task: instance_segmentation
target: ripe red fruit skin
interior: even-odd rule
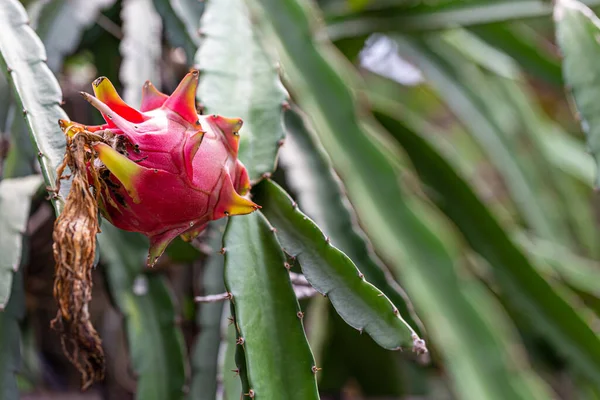
[[[241,196],[248,192],[250,185],[246,169],[237,158],[241,119],[212,115],[197,115],[195,97],[198,80],[198,71],[191,71],[183,79],[171,96],[160,93],[147,81],[143,88],[141,107],[139,111],[128,105],[121,99],[108,79],[101,77],[93,82],[95,97],[83,92],[85,98],[103,114],[106,124],[99,126],[85,126],[72,122],[60,121],[67,135],[73,125],[105,138],[92,146],[98,157],[92,168],[98,169],[105,184],[101,192],[99,208],[104,217],[117,227],[128,231],[141,232],[150,238],[148,265],[152,266],[171,241],[179,235],[185,240],[192,240],[206,227],[207,222],[231,215],[249,214],[259,207],[253,202]]]

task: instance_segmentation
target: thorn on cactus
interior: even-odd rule
[[[238,368],[230,370],[233,372],[234,372],[234,377],[237,377],[240,373],[240,369]]]
[[[253,389],[250,389],[248,393],[245,393],[245,395],[251,398],[254,398],[255,397],[255,393]]]
[[[297,316],[299,319],[303,319],[304,315],[305,315],[304,312],[300,311],[297,312]]]
[[[245,343],[245,339],[241,336],[237,338],[236,343],[238,345],[243,345]]]
[[[218,252],[222,255],[224,255],[226,252],[226,248],[224,247]]]
[[[317,374],[317,372],[322,370],[322,368],[320,368],[315,365],[311,367],[311,369],[313,373],[313,374]]]
[[[415,334],[412,335],[413,343],[413,352],[417,353],[418,354],[424,354],[428,352],[428,351],[425,340],[424,340],[420,338]]]

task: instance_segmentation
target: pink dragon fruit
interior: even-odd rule
[[[86,100],[102,113],[107,124],[99,126],[87,126],[67,121],[59,121],[67,136],[82,130],[98,137],[89,150],[96,154],[95,161],[89,162],[88,168],[94,168],[100,178],[99,208],[104,217],[123,230],[141,232],[150,238],[149,266],[154,265],[169,243],[179,235],[188,241],[196,237],[206,226],[209,221],[227,216],[252,213],[259,206],[242,196],[248,192],[250,185],[246,169],[237,158],[241,120],[212,115],[197,115],[195,97],[198,82],[198,70],[187,74],[171,96],[160,93],[148,82],[144,85],[140,112],[129,106],[121,99],[108,79],[101,77],[93,82],[95,97],[82,92]]]

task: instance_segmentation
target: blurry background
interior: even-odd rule
[[[346,83],[391,134],[378,142],[379,148],[403,148],[393,156],[402,173],[398,178],[414,206],[449,250],[455,270],[449,275],[432,265],[427,283],[406,285],[417,311],[413,322],[429,344],[430,354],[383,351],[370,338],[346,326],[321,296],[302,299],[308,337],[320,370],[319,386],[323,399],[454,399],[465,393],[497,393],[496,399],[508,399],[488,378],[505,367],[547,395],[522,398],[600,399],[600,346],[570,323],[579,318],[597,334],[600,327],[600,282],[599,199],[594,189],[595,165],[565,92],[550,2],[531,0],[412,1],[392,0],[320,0],[317,18],[327,26],[316,38],[334,44],[346,60],[331,66],[341,74],[352,67],[361,76],[361,87],[353,76]],[[195,304],[194,297],[223,292],[221,260],[218,256],[222,225],[215,225],[191,245],[177,239],[154,270],[143,270],[144,246],[135,236],[110,231],[113,239],[101,244],[102,260],[94,275],[93,322],[103,339],[107,358],[107,380],[80,394],[78,374],[63,355],[58,336],[48,327],[57,310],[53,297],[52,206],[42,197],[35,197],[27,227],[28,240],[21,276],[25,291],[10,298],[25,303],[26,314],[22,324],[22,367],[17,379],[23,399],[134,399],[137,385],[128,341],[137,341],[137,351],[157,354],[145,379],[161,379],[170,374],[185,374],[178,352],[184,351],[192,359],[187,382],[192,398],[214,398],[235,380],[230,346],[235,340],[227,329],[228,306],[222,303]],[[204,31],[214,19],[202,18],[205,2],[196,0],[22,0],[34,29],[46,47],[48,65],[57,77],[64,95],[64,109],[72,120],[90,124],[102,123],[101,116],[80,97],[79,91],[91,92],[91,81],[106,75],[130,104],[139,105],[141,86],[146,79],[168,94],[190,68],[197,64]],[[356,217],[346,209],[346,200],[316,135],[292,113],[286,116],[286,137],[274,177],[337,244],[333,230]],[[4,78],[0,76],[0,176],[27,176],[39,168],[22,118]],[[540,277],[570,305],[566,312],[561,304],[545,299]],[[381,255],[397,282],[390,283],[398,294],[404,284],[402,272]],[[126,330],[124,316],[144,323],[139,331]],[[11,334],[6,315],[0,321],[0,337]],[[468,306],[481,320],[460,314]],[[164,320],[176,320],[176,328],[164,328]],[[11,352],[5,348],[0,354],[2,364]],[[494,273],[499,267],[512,271],[507,275]],[[292,102],[297,93],[288,86]],[[589,6],[600,6],[600,1],[589,1]],[[437,309],[435,302],[449,305]]]

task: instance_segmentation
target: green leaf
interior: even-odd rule
[[[51,189],[56,189],[56,169],[63,159],[65,148],[65,138],[57,123],[58,119],[67,119],[66,115],[60,106],[62,99],[62,94],[58,83],[45,62],[46,54],[43,46],[36,34],[27,23],[28,19],[27,15],[21,4],[16,0],[6,0],[0,10],[0,68],[6,73],[15,95],[16,103],[25,116],[32,139],[40,153],[38,157],[46,183]],[[69,190],[68,185],[62,184],[59,197],[52,201],[58,215],[62,209],[62,202]]]
[[[596,161],[596,171],[595,186],[600,185],[600,175],[597,170],[600,165],[600,107],[597,100],[597,89],[600,85],[600,73],[595,62],[600,56],[600,45],[597,39],[600,32],[600,21],[591,10],[576,0],[561,0],[556,2],[554,16],[556,27],[557,42],[563,54],[563,71],[565,83],[571,91],[581,118],[583,130],[586,134],[588,147]]]
[[[20,266],[23,247],[23,237],[25,233],[29,217],[31,201],[34,194],[39,190],[43,179],[38,175],[33,175],[28,177],[7,179],[0,181],[0,310],[4,309],[9,299],[14,274]]]
[[[240,132],[239,158],[247,168],[251,181],[260,180],[263,174],[274,171],[279,142],[284,136],[282,120],[283,105],[287,95],[280,82],[276,64],[269,57],[252,27],[249,12],[243,0],[208,0],[202,19],[203,42],[196,56],[196,61],[201,72],[198,94],[198,98],[205,108],[205,113],[241,118],[244,124]]]
[[[282,149],[281,158],[286,171],[287,183],[297,194],[298,201],[302,209],[332,241],[333,245],[337,247],[351,259],[365,276],[366,280],[382,291],[398,309],[402,317],[418,334],[422,329],[422,324],[414,312],[413,307],[404,291],[393,279],[383,264],[374,253],[368,240],[357,222],[354,212],[345,195],[338,178],[333,170],[326,154],[297,111],[293,109],[285,113],[284,120],[287,133],[286,144]]]
[[[221,323],[225,307],[224,302],[201,303],[198,308],[196,320],[200,330],[192,357],[192,369],[193,373],[190,392],[188,396],[189,400],[216,400],[219,378],[219,357],[223,358],[221,343]],[[210,237],[206,243],[210,249],[210,253],[204,264],[204,270],[201,281],[203,296],[221,293],[225,292],[223,277],[224,259],[220,252],[226,220],[220,220],[212,223],[209,229]]]
[[[244,386],[244,398],[304,400],[319,399],[314,371],[314,360],[303,329],[302,317],[285,264],[285,257],[275,235],[264,216],[259,211],[249,215],[230,219],[224,235],[225,261],[225,284],[228,291],[232,296],[232,308],[238,333],[237,359],[242,378],[247,378],[247,382]]]
[[[22,271],[15,273],[15,278],[12,283],[12,287],[10,299],[6,308],[3,312],[0,312],[0,400],[18,400],[20,396],[17,384],[17,374],[21,368],[22,359],[21,354],[21,333],[20,324],[25,316],[25,296]]]
[[[447,245],[441,240],[447,238],[447,230],[433,209],[425,209],[423,203],[417,203],[403,192],[399,185],[397,164],[388,157],[396,149],[374,124],[372,134],[364,131],[363,122],[372,122],[366,110],[360,109],[361,121],[355,106],[353,94],[350,90],[356,78],[329,46],[314,38],[313,33],[319,26],[307,4],[298,0],[253,0],[257,11],[257,23],[278,50],[295,98],[311,118],[321,139],[344,183],[362,224],[380,255],[401,274],[406,288],[448,363],[459,397],[466,399],[514,399],[549,398],[520,356],[516,357],[512,351],[519,348],[513,334],[502,328],[508,323],[493,305],[490,294],[481,290],[476,281],[465,284],[464,271],[457,271]]]
[[[184,16],[180,14],[181,8],[175,8],[173,2],[176,0],[153,0],[156,9],[163,19],[164,29],[167,39],[173,47],[182,47],[187,57],[188,65],[193,60],[200,41],[200,35],[184,22]],[[200,15],[195,16],[200,20]]]
[[[120,79],[124,87],[123,97],[126,102],[136,108],[141,104],[142,87],[147,80],[153,82],[155,86],[160,87],[160,63],[162,59],[162,46],[161,39],[162,29],[160,17],[155,10],[151,0],[124,0],[121,15],[123,23],[123,38],[120,44],[120,51],[123,58],[120,71]]]
[[[500,22],[551,16],[552,12],[552,3],[535,0],[524,0],[516,1],[508,0],[490,1],[482,0],[474,1],[450,0],[431,5],[424,2],[415,6],[411,3],[398,6],[394,3],[375,8],[370,12],[349,15],[334,19],[329,25],[327,30],[330,38],[334,40],[351,37],[368,35],[379,32],[390,32],[413,33],[443,30],[460,26],[465,27],[485,25]],[[585,2],[591,6],[600,6],[600,0],[588,0]]]
[[[255,199],[263,207],[262,211],[277,231],[277,235],[287,253],[297,258],[305,277],[316,290],[327,296],[338,313],[349,325],[368,334],[382,347],[395,350],[403,347],[424,346],[415,332],[403,319],[398,310],[380,290],[367,281],[361,271],[353,264],[352,260],[329,242],[317,225],[301,212],[290,197],[277,185],[271,181],[265,181],[254,189]]]
[[[377,120],[397,139],[410,157],[420,177],[430,190],[430,197],[461,231],[470,246],[486,259],[493,269],[496,279],[495,283],[502,288],[502,296],[525,314],[533,328],[553,342],[558,351],[564,354],[571,362],[591,379],[600,382],[600,340],[582,318],[538,273],[523,254],[513,243],[493,216],[468,185],[438,153],[422,138],[395,118],[398,113],[398,109],[375,104]]]
[[[53,72],[58,73],[61,69],[64,58],[74,52],[78,46],[85,30],[95,23],[101,11],[108,8],[115,3],[115,0],[52,0],[37,3],[29,11],[37,34],[45,45],[47,56],[47,64]]]
[[[176,323],[177,316],[172,294],[164,278],[147,270],[145,264],[148,247],[147,240],[138,234],[122,231],[105,222],[102,227],[102,233],[98,235],[99,248],[105,267],[106,276],[111,294],[122,314],[124,315],[132,366],[138,378],[136,398],[146,400],[183,399],[187,368],[183,335]]]

